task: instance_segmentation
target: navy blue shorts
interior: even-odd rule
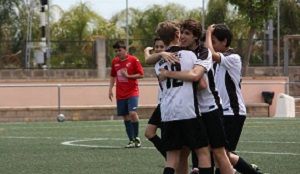
[[[127,99],[123,99],[117,100],[117,115],[120,116],[125,116],[129,114],[129,112],[134,111],[136,111],[138,106],[138,98],[140,97],[136,96],[132,96],[134,97],[131,97]]]

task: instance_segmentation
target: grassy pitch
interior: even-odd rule
[[[57,123],[53,122],[23,123],[0,123],[0,174],[7,174],[97,174],[153,174],[162,173],[163,170],[164,160],[148,141],[143,136],[147,120],[142,120],[140,126],[140,136],[142,139],[142,148],[126,149],[122,148],[128,143],[122,121],[119,120],[115,121],[84,121]],[[272,174],[279,174],[283,173],[292,174],[300,174],[300,119],[251,118],[247,118],[238,148],[238,154],[248,161],[256,164],[265,172]]]

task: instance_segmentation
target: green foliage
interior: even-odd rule
[[[99,36],[107,38],[109,40],[122,39],[126,39],[126,8],[114,15],[109,21],[105,19],[92,10],[88,4],[80,2],[67,11],[63,11],[57,4],[50,7],[50,35],[52,41],[64,41],[68,40],[77,41],[93,41]],[[231,28],[234,37],[233,39],[238,41],[247,37],[253,40],[253,36],[260,36],[264,22],[272,17],[276,28],[277,18],[275,13],[277,0],[210,0],[208,4],[205,20],[206,26],[213,23],[225,23]],[[186,10],[182,5],[171,3],[164,6],[158,4],[150,6],[143,10],[133,8],[129,8],[129,22],[128,20],[130,46],[129,51],[138,57],[143,63],[143,51],[144,47],[152,45],[156,27],[158,23],[167,20],[182,20],[190,18],[202,21],[203,18],[201,9],[197,8],[190,10]],[[24,44],[26,37],[28,8],[25,3],[27,1],[13,0],[0,0],[0,40],[6,40],[13,41],[12,45],[4,42],[0,42],[0,55],[8,55],[24,49]],[[295,21],[300,21],[300,6],[296,4],[296,0],[281,0],[281,22],[280,27],[281,35],[300,33],[300,23]],[[68,48],[64,54],[62,51],[64,46],[58,47],[61,56],[56,55],[52,58],[53,67],[60,65],[63,57],[78,64],[82,63],[84,68],[92,62],[84,56],[76,56],[78,50],[92,50],[94,46],[90,45],[81,45],[81,47]],[[32,38],[35,42],[40,40],[40,30],[39,25],[40,21],[39,12],[40,8],[36,7],[34,11],[32,30]],[[247,44],[240,45],[235,41],[232,46],[237,47],[245,58],[248,51]],[[108,60],[114,56],[109,45],[107,54]],[[93,56],[92,51],[88,51],[91,57]],[[64,59],[64,63],[69,62]],[[40,0],[34,0],[39,3]],[[72,62],[67,64],[71,66]],[[254,55],[251,57],[258,57]]]
[[[92,68],[96,68],[96,63],[95,58],[91,55],[93,55],[93,43],[91,40],[90,42],[84,41],[80,42],[68,41],[58,41],[56,42],[52,42],[51,46],[52,50],[51,55],[51,59],[50,65],[51,63],[51,68],[87,68],[85,69]]]
[[[263,27],[264,21],[266,21],[272,17],[272,16],[275,12],[275,4],[276,0],[242,0],[244,1],[238,0],[226,0],[230,3],[236,7],[241,15],[247,20],[247,24],[253,28],[258,29]]]
[[[206,17],[206,24],[207,26],[211,24],[224,23],[228,13],[228,9],[226,0],[210,0],[208,4],[208,7],[207,12],[208,10]]]
[[[298,5],[295,0],[283,0],[285,1],[281,1],[280,8],[280,29],[281,35],[294,34],[300,34],[300,2]],[[277,24],[277,19],[275,19],[274,20]]]

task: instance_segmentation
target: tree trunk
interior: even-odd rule
[[[244,76],[246,76],[248,72],[249,63],[253,47],[253,37],[256,31],[256,29],[252,27],[251,27],[248,34],[247,49],[246,56],[244,57],[242,67],[243,65],[242,74]]]

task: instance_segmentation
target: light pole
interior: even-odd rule
[[[126,47],[129,52],[129,36],[128,31],[129,33],[128,29],[129,31],[128,24],[128,0],[126,0]]]
[[[206,30],[205,29],[205,11],[204,0],[202,0],[202,31]]]
[[[280,0],[278,0],[277,3],[277,65],[279,68],[280,64]]]

